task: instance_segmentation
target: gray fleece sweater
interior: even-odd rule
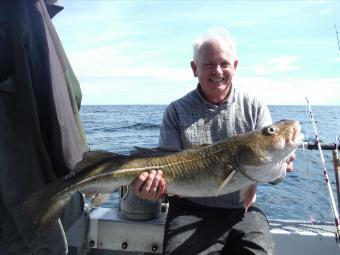
[[[241,133],[250,131],[271,124],[272,121],[270,113],[266,105],[256,98],[246,93],[241,92],[233,87],[229,95],[224,102],[219,105],[215,105],[210,103],[204,98],[199,85],[195,89],[183,97],[171,103],[166,109],[164,113],[161,128],[159,142],[160,147],[180,149],[186,149],[196,145],[216,143],[218,141],[235,135]],[[188,198],[198,204],[211,207],[238,208],[243,206],[240,196],[240,190],[230,194],[215,197],[193,198]]]

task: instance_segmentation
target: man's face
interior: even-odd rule
[[[200,49],[196,63],[191,61],[191,66],[195,77],[198,77],[199,82],[202,90],[207,100],[213,103],[219,103],[223,101],[228,94],[230,90],[232,79],[235,74],[238,61],[235,58],[231,49],[227,46],[221,46],[219,42],[214,40],[211,40],[202,45]]]

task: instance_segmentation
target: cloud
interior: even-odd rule
[[[264,75],[271,74],[279,72],[292,72],[297,71],[300,67],[295,63],[298,59],[298,57],[296,56],[280,56],[282,57],[277,57],[271,58],[266,61],[264,66],[257,66],[255,69],[255,73],[258,75]]]
[[[333,12],[333,10],[331,9],[325,9],[321,11],[320,14],[323,15],[327,15]]]
[[[127,67],[125,68],[107,67],[104,66],[103,68],[97,68],[90,70],[91,68],[88,69],[88,72],[81,72],[78,76],[87,78],[91,77],[101,79],[106,79],[121,78],[126,80],[130,80],[136,78],[141,78],[145,79],[145,78],[161,80],[164,79],[175,81],[187,81],[192,80],[192,76],[191,72],[189,68],[178,68],[156,67]]]
[[[239,20],[234,22],[230,25],[237,27],[241,27],[250,26],[256,25],[262,22],[263,21],[257,20]]]
[[[193,75],[189,67],[172,67],[167,66],[168,62],[162,60],[165,58],[159,50],[150,48],[151,49],[138,50],[139,48],[136,42],[129,42],[123,43],[112,43],[112,44],[90,49],[76,51],[72,51],[68,56],[75,72],[78,77],[83,80],[91,80],[95,79],[99,80],[123,78],[126,81],[141,78],[151,80],[160,80],[183,81],[192,80]]]
[[[190,81],[186,80],[164,79],[127,79],[120,77],[88,80],[86,79],[80,80],[83,96],[83,104],[167,104],[174,100],[183,96],[196,87],[196,80],[192,77]],[[340,105],[338,96],[340,93],[340,78],[299,79],[295,78],[278,79],[267,77],[249,76],[247,77],[236,77],[234,85],[241,90],[245,91],[257,96],[269,105],[305,105],[305,97],[308,97],[312,105]]]
[[[335,72],[330,67],[320,70],[310,69],[311,61],[304,63],[313,54],[313,59],[324,59],[334,61],[332,67],[336,66],[340,60],[335,53],[326,58],[324,50],[334,49],[333,33],[325,39],[326,34],[316,32],[315,27],[327,26],[327,19],[316,19],[316,14],[325,15],[336,12],[332,4],[320,5],[327,2],[305,1],[300,4],[269,4],[268,1],[252,3],[246,11],[243,6],[232,2],[221,5],[221,1],[195,3],[184,1],[180,8],[171,1],[166,3],[130,1],[88,1],[84,4],[64,0],[65,9],[53,19],[76,74],[81,83],[85,103],[109,104],[126,103],[167,103],[180,97],[196,86],[196,81],[187,65],[191,57],[190,44],[195,35],[203,29],[213,26],[224,25],[232,26],[231,31],[238,35],[242,43],[246,46],[250,45],[255,47],[244,47],[242,53],[249,58],[250,62],[241,62],[247,67],[247,73],[256,69],[256,76],[240,78],[240,85],[248,91],[257,93],[271,104],[304,104],[304,96],[310,94],[311,101],[322,104],[340,104],[338,99],[340,83],[337,79],[319,78]],[[265,50],[259,53],[254,50],[260,44]],[[299,76],[314,77],[314,80],[304,80]],[[253,28],[261,22],[261,29]],[[292,52],[299,52],[299,56],[292,56]],[[248,31],[238,31],[239,26]],[[258,53],[263,57],[261,62]]]
[[[305,97],[307,96],[310,100],[311,104],[318,105],[340,105],[340,101],[338,97],[340,93],[340,78],[330,78],[308,79],[279,79],[262,77],[258,77],[245,77],[237,78],[237,85],[241,89],[257,96],[264,100],[267,104],[274,105],[298,105],[305,104]]]
[[[97,81],[95,80],[91,82],[87,81],[80,81],[83,97],[83,104],[167,104],[174,100],[183,96],[191,90],[195,88],[196,84],[193,78],[191,82],[167,80],[146,80],[142,79],[134,80],[129,80],[118,78],[106,79]]]

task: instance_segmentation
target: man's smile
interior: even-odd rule
[[[210,78],[209,81],[214,82],[221,82],[225,79],[221,77],[222,78]]]

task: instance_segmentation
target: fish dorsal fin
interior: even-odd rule
[[[204,144],[194,145],[190,148],[192,149],[198,149],[210,146],[212,144],[205,143]]]
[[[116,157],[120,157],[124,156],[116,153],[115,153],[104,151],[88,151],[83,154],[83,158],[82,161],[79,162],[73,170],[77,173],[82,171],[87,168],[103,162],[109,159],[112,159]]]
[[[137,156],[163,156],[179,152],[183,151],[181,149],[171,148],[160,147],[152,148],[148,148],[136,146],[135,145],[131,151],[130,150],[130,155]],[[195,145],[190,148],[190,150],[200,149],[206,147],[210,145],[211,144],[203,144],[199,145]]]
[[[140,146],[134,146],[132,150],[130,152],[131,155],[136,156],[161,156],[170,154],[178,152],[182,151],[181,150],[170,148],[164,148],[160,147],[152,148],[138,147]]]
[[[222,189],[226,186],[233,176],[235,174],[236,170],[234,170],[236,169],[232,170],[229,174],[224,180],[220,186],[216,193],[216,197],[217,196],[221,193]]]
[[[194,149],[198,149],[206,147],[212,144],[206,143],[201,143],[203,144],[194,145],[190,148]]]

